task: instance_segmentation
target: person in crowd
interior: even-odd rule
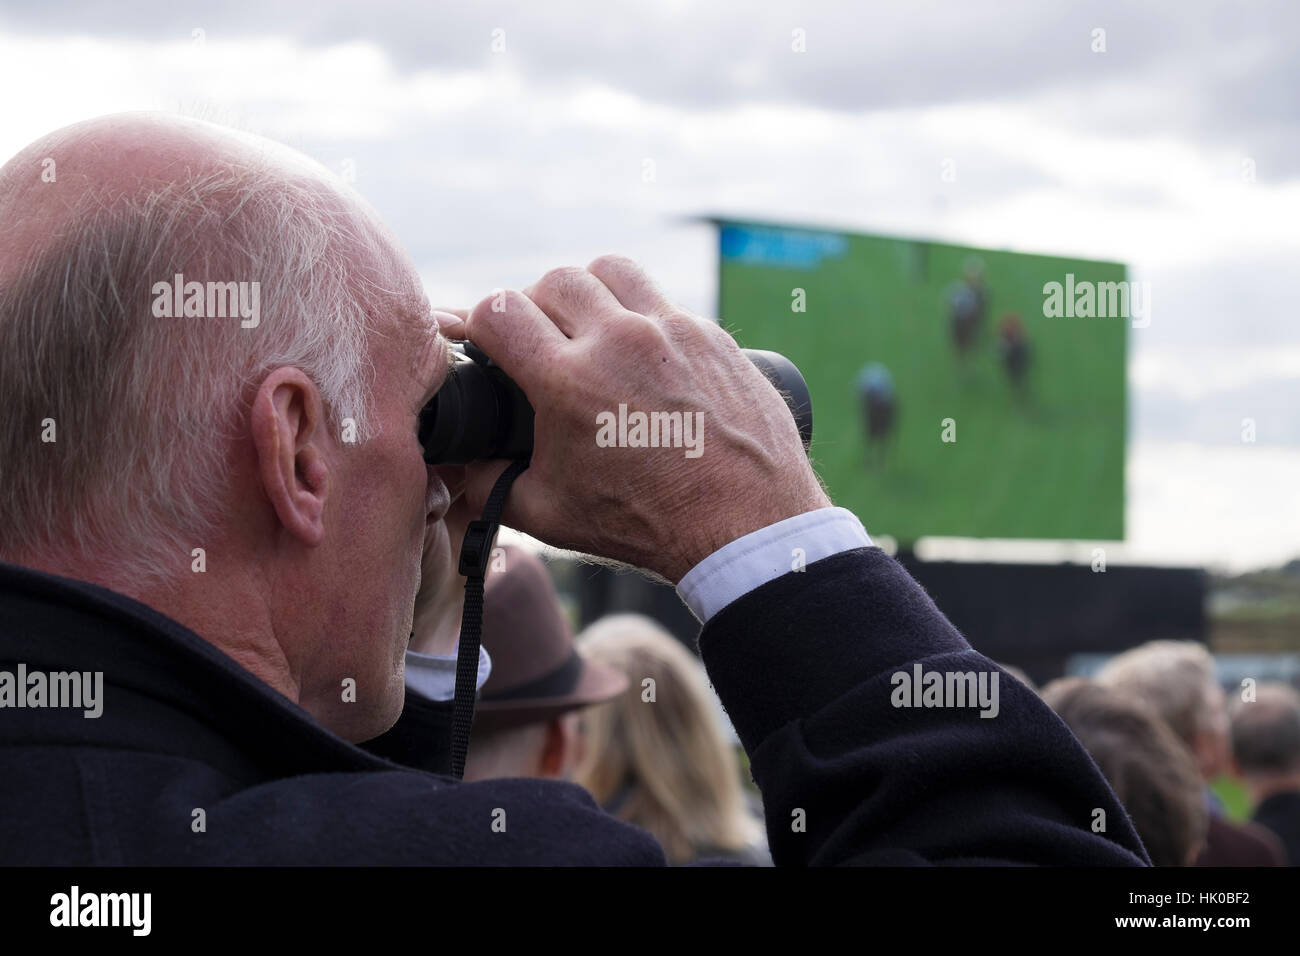
[[[670,862],[679,864],[702,858],[728,858],[757,865],[768,861],[760,823],[748,813],[735,754],[728,743],[701,664],[682,644],[650,618],[632,614],[608,615],[583,630],[578,642],[585,655],[626,677],[627,689],[613,701],[583,712],[587,749],[574,779],[588,789],[602,806],[616,816],[649,830],[662,844]]]
[[[1236,701],[1231,717],[1231,736],[1236,767],[1246,787],[1254,809],[1252,820],[1272,832],[1281,840],[1290,866],[1300,866],[1300,694],[1291,686],[1278,682],[1269,682],[1258,685],[1253,699]]]
[[[628,687],[625,676],[612,668],[587,659],[575,649],[572,631],[549,573],[539,558],[513,545],[500,548],[486,579],[482,639],[493,660],[492,672],[484,685],[477,707],[465,770],[465,780],[517,777],[571,779],[585,749],[581,723],[589,707],[618,696]]]
[[[536,413],[533,455],[507,498],[503,522],[552,545],[631,565],[672,583],[701,622],[701,657],[751,762],[778,865],[988,863],[1140,866],[1149,860],[1113,793],[1075,738],[1025,686],[1007,682],[994,720],[969,707],[924,708],[894,694],[896,675],[994,672],[852,513],[834,506],[816,477],[786,403],[722,328],[676,307],[638,265],[617,255],[550,271],[528,287],[487,295],[464,315],[431,310],[416,268],[372,209],[320,165],[266,140],[163,114],[126,114],[85,121],[39,138],[0,167],[0,623],[0,849],[4,864],[662,864],[665,852],[651,834],[603,811],[584,788],[566,781],[510,778],[464,782],[397,764],[357,747],[395,725],[406,702],[405,668],[424,548],[452,584],[458,547],[444,521],[453,500],[479,513],[507,462],[431,467],[418,438],[419,413],[449,375],[449,338],[470,339],[523,389]],[[705,415],[707,452],[692,458],[673,447],[603,447],[594,440],[599,415],[621,405]],[[460,614],[456,588],[438,601],[450,634]],[[1089,828],[1094,807],[1113,821],[1104,834]],[[48,157],[57,159],[57,182],[42,178]]]
[[[1230,768],[1230,746],[1225,695],[1217,680],[1214,659],[1203,644],[1190,641],[1156,640],[1114,656],[1097,675],[1098,682],[1149,704],[1175,733],[1193,757],[1204,786],[1202,792],[1211,816],[1205,846],[1195,863],[1199,866],[1279,866],[1284,862],[1281,846],[1271,833],[1255,825],[1234,823],[1225,818],[1222,806],[1207,785]]]
[[[1191,866],[1204,847],[1209,819],[1201,779],[1190,753],[1159,716],[1146,705],[1089,679],[1076,677],[1054,680],[1042,689],[1042,697],[1083,744],[1106,777],[1128,813],[1155,866]]]

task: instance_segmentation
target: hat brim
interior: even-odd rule
[[[474,728],[493,730],[510,728],[548,720],[573,710],[607,701],[617,696],[628,688],[628,680],[621,672],[590,660],[584,660],[580,677],[572,691],[562,696],[502,700],[480,699],[475,710]]]

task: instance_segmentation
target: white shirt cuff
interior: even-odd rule
[[[791,571],[802,571],[807,564],[853,549],[872,546],[871,540],[859,519],[847,509],[835,507],[812,511],[781,521],[739,538],[710,555],[689,571],[677,586],[678,594],[703,624],[726,606],[753,590]]]

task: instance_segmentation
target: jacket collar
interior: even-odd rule
[[[259,777],[328,771],[392,769],[392,764],[360,749],[324,728],[304,709],[252,675],[192,631],[141,602],[93,584],[0,562],[0,669],[12,671],[20,661],[30,671],[103,672],[103,714],[89,719],[80,709],[8,710],[0,721],[0,743],[118,746],[201,758],[232,773]]]

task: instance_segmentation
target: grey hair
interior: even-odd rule
[[[133,582],[165,580],[190,569],[192,548],[204,546],[225,518],[229,448],[242,432],[257,385],[273,367],[299,367],[320,388],[330,428],[354,418],[358,443],[367,437],[373,375],[368,339],[375,326],[365,305],[371,290],[356,268],[357,249],[376,250],[382,241],[363,219],[347,214],[319,183],[287,177],[270,167],[229,163],[134,196],[82,196],[62,230],[0,283],[0,516],[0,555],[18,559],[56,549],[115,566],[116,573]],[[187,280],[259,282],[261,322],[256,328],[242,328],[239,318],[158,318],[152,313],[153,285],[178,273]],[[22,214],[13,196],[0,196],[0,219]]]
[[[1145,702],[1159,714],[1184,743],[1191,746],[1198,731],[1217,725],[1224,715],[1216,712],[1210,707],[1209,695],[1217,680],[1215,660],[1204,645],[1191,641],[1155,640],[1121,653],[1108,661],[1097,675],[1098,682]]]
[[[1300,694],[1291,686],[1278,682],[1266,682],[1258,685],[1254,701],[1238,701],[1232,715],[1231,732],[1234,754],[1244,774],[1288,774],[1300,772]]]

